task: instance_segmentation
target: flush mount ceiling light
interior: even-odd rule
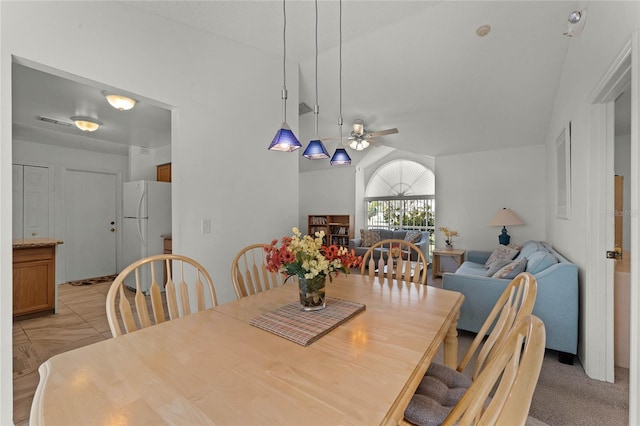
[[[338,126],[339,124],[340,137],[339,144],[330,161],[330,165],[347,165],[351,164],[351,159],[345,149],[340,147],[342,146],[342,128],[343,124],[342,109],[342,0],[339,1],[339,27],[340,29],[339,36],[339,100],[340,108]]]
[[[315,125],[315,131],[316,139],[310,141],[307,147],[303,153],[304,157],[312,160],[330,158],[329,154],[324,145],[318,136],[318,117],[319,113],[318,96],[318,17],[318,9],[317,0],[315,0],[315,103],[314,107]]]
[[[490,30],[491,32],[491,27],[488,25],[483,25],[479,27],[478,27],[476,31],[477,36],[480,37],[484,37],[489,34]]]
[[[295,151],[301,147],[301,144],[290,128],[286,121],[286,102],[287,98],[286,79],[286,2],[283,0],[283,18],[284,23],[283,28],[283,86],[282,90],[283,120],[281,127],[277,132],[273,140],[267,149],[271,150],[289,152]]]
[[[137,100],[123,95],[111,94],[106,92],[102,92],[108,102],[112,107],[121,111],[131,110],[136,104]]]
[[[98,120],[91,117],[81,116],[75,116],[70,118],[79,129],[88,132],[93,132],[97,130],[102,123]]]

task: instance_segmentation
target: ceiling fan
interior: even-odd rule
[[[355,119],[353,125],[353,129],[348,139],[350,148],[361,151],[367,148],[370,144],[372,139],[376,137],[381,136],[398,133],[398,129],[394,128],[373,132],[365,129],[364,125],[364,121],[360,119]]]

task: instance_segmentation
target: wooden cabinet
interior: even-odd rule
[[[167,164],[162,164],[157,166],[157,181],[164,182],[171,182],[171,163],[165,163]]]
[[[56,241],[48,243],[27,243],[20,245],[14,244],[13,255],[13,317],[37,313],[53,313],[55,309],[55,256],[56,244],[61,243]]]
[[[329,244],[334,244],[340,246],[348,247],[349,239],[353,239],[353,216],[349,215],[308,215],[308,234],[313,236],[316,232],[325,231],[325,242]]]

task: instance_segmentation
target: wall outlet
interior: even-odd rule
[[[211,232],[211,219],[205,218],[206,219],[202,219],[201,226],[201,230],[202,234],[212,233]]]

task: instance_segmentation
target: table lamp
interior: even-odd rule
[[[506,226],[510,226],[523,225],[524,223],[513,211],[507,208],[502,208],[495,214],[488,224],[488,226],[502,226],[502,231],[499,235],[499,243],[502,245],[508,245],[510,241],[510,236],[507,232]]]

